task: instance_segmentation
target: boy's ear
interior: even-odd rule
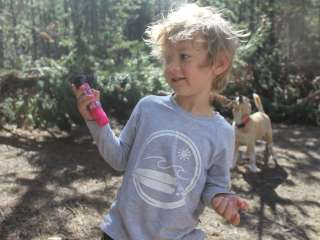
[[[217,76],[223,73],[228,69],[230,65],[230,61],[228,57],[224,55],[220,55],[216,60],[217,61],[213,64],[212,69],[215,75]]]

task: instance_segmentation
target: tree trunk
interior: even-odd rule
[[[318,12],[319,10],[318,15],[318,41],[320,41],[320,3],[318,6]]]
[[[64,23],[66,31],[68,32],[69,28],[69,10],[70,4],[68,0],[64,0],[63,3],[65,17],[64,19]]]
[[[15,50],[15,52],[14,61],[15,59],[19,54],[18,47],[18,41],[16,31],[17,22],[16,15],[14,9],[14,0],[10,0],[10,8],[11,18],[13,30],[12,35],[13,33],[13,43]]]
[[[57,1],[55,0],[50,0],[50,4],[51,12],[49,25],[51,24],[55,25],[57,21],[57,14],[56,7]],[[57,41],[55,41],[48,44],[51,56],[56,59],[59,57],[59,47]],[[52,29],[47,29],[49,34],[52,34],[54,31],[55,27],[50,28]]]
[[[90,10],[91,10],[90,14],[91,20],[90,18],[91,28],[91,34],[93,38],[94,41],[96,41],[98,36],[99,23],[98,18],[99,20],[98,16],[97,5],[96,1],[91,1],[91,6]]]
[[[56,4],[55,6],[56,0],[50,0],[49,3],[50,4],[50,8],[49,13],[51,14],[48,14],[49,20],[49,24],[53,22],[56,18]]]
[[[274,47],[276,43],[275,24],[276,26],[275,7],[275,0],[269,0],[268,2],[268,6],[269,10],[268,11],[268,15],[270,19],[271,23],[271,27],[270,31],[271,31],[269,39],[271,47]]]
[[[45,32],[47,32],[46,28],[51,22],[51,14],[52,13],[49,13],[49,9],[43,9],[41,13],[42,22],[44,27],[43,30]],[[43,47],[45,54],[46,57],[51,58],[51,48],[50,43],[46,40],[42,38],[41,40],[43,45]],[[51,9],[50,11],[51,12]]]
[[[35,15],[33,3],[33,0],[30,0],[31,11],[32,25],[32,42],[33,40],[32,47],[32,59],[34,62],[37,58],[38,60],[38,45],[37,34],[35,29],[36,25],[35,20]]]
[[[3,68],[4,66],[4,36],[2,27],[0,27],[0,68]],[[0,0],[0,10],[4,9],[3,8],[3,4],[2,0]]]
[[[250,11],[250,17],[249,30],[252,32],[254,32],[255,28],[255,16],[256,14],[255,9],[256,5],[255,0],[250,0],[250,7],[249,5]]]
[[[85,50],[84,47],[85,47],[83,43],[81,35],[82,31],[82,22],[80,9],[79,0],[72,0],[71,3],[71,14],[74,32],[74,34],[73,32],[76,42],[76,46],[77,50],[81,53]]]
[[[244,20],[244,9],[243,4],[245,4],[241,2],[238,7],[238,22],[240,22]]]

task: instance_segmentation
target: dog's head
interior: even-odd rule
[[[243,96],[238,96],[233,100],[230,99],[224,96],[218,94],[214,96],[214,100],[218,102],[224,106],[232,110],[233,117],[236,124],[241,124],[243,119],[251,114],[252,108],[250,101],[247,97]]]
[[[252,109],[250,101],[247,97],[243,96],[238,96],[233,102],[232,107],[232,111],[234,120],[236,123],[237,124],[241,124],[243,119],[243,118],[248,117],[251,113]]]

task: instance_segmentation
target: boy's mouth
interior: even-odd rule
[[[181,77],[177,78],[172,78],[171,81],[175,83],[176,82],[182,81],[186,79],[185,77]]]

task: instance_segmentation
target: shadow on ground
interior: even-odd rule
[[[18,134],[11,130],[3,128],[2,132],[7,133],[0,136],[0,146],[3,154],[15,150],[15,154],[7,157],[9,166],[7,172],[0,171],[0,182],[8,187],[3,191],[11,198],[15,191],[14,204],[3,205],[0,209],[5,216],[0,223],[0,239],[32,239],[36,237],[49,235],[53,231],[63,236],[75,236],[69,229],[77,230],[76,221],[72,227],[66,225],[66,220],[70,219],[77,220],[81,216],[80,211],[91,213],[96,210],[101,216],[110,205],[116,186],[105,184],[114,176],[120,176],[101,159],[91,138],[86,130],[77,129],[69,135],[58,135],[54,133],[45,136],[34,134]],[[95,192],[88,189],[100,182],[104,184],[105,188],[98,188]],[[5,207],[9,207],[10,211],[5,212]],[[98,222],[102,217],[95,216]],[[80,189],[88,187],[85,191]]]
[[[262,170],[258,173],[252,173],[246,170],[244,172],[244,167],[237,168],[235,175],[238,178],[242,177],[249,186],[246,190],[235,183],[234,186],[235,191],[240,193],[245,196],[257,199],[258,203],[256,208],[249,213],[244,213],[242,217],[242,227],[248,227],[248,231],[254,231],[257,240],[268,239],[274,239],[278,240],[293,239],[310,240],[319,234],[319,225],[312,224],[312,218],[318,216],[311,215],[312,209],[316,209],[319,214],[320,210],[320,203],[314,199],[309,199],[308,191],[307,187],[314,185],[316,191],[316,186],[320,186],[320,138],[320,128],[314,128],[298,127],[290,128],[280,124],[274,131],[275,157],[278,163],[270,167],[259,166]],[[263,153],[258,153],[258,160],[261,164],[264,158]],[[292,189],[290,194],[283,189]],[[282,194],[277,193],[280,187]],[[246,165],[245,160],[240,164]],[[300,188],[296,193],[293,190]],[[308,218],[308,222],[303,220]],[[306,193],[306,197],[302,196]]]
[[[0,133],[0,239],[8,240],[31,239],[47,239],[51,236],[57,235],[64,239],[98,239],[100,233],[98,227],[103,215],[109,208],[121,181],[121,175],[113,171],[101,158],[86,129],[76,129],[69,134],[65,134],[58,131],[32,132],[3,128]],[[274,129],[274,141],[277,164],[265,168],[260,165],[262,171],[256,174],[252,174],[246,170],[247,163],[244,159],[233,173],[233,189],[242,196],[249,200],[253,208],[248,212],[242,214],[242,222],[236,231],[231,231],[229,225],[219,224],[214,226],[213,230],[206,228],[208,240],[225,239],[238,239],[241,232],[241,240],[270,239],[282,240],[287,239],[316,240],[320,232],[320,222],[317,218],[320,214],[319,192],[320,178],[320,128],[278,125]],[[212,214],[203,216],[208,225],[219,220],[212,220]],[[263,162],[263,154],[259,151],[257,157],[259,162]]]

